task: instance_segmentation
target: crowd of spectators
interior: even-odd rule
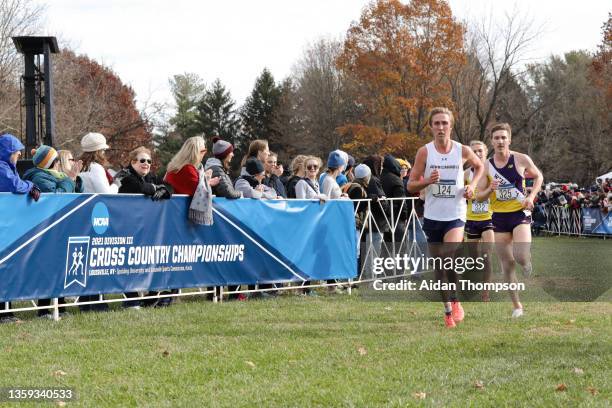
[[[607,178],[600,184],[595,184],[587,188],[579,188],[577,184],[568,183],[566,184],[556,184],[552,183],[548,184],[544,190],[540,191],[537,197],[537,203],[547,206],[553,206],[573,209],[588,208],[598,208],[605,214],[612,212],[612,179]]]

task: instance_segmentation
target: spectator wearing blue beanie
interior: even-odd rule
[[[330,199],[338,199],[347,196],[343,194],[336,180],[336,179],[342,172],[348,161],[348,156],[346,153],[336,150],[329,153],[327,164],[327,171],[324,173],[320,183],[321,185],[321,193],[328,197]],[[346,158],[343,156],[346,155]]]

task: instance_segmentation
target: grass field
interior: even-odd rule
[[[0,325],[0,387],[72,387],[78,396],[69,406],[377,406],[610,406],[612,377],[612,306],[608,292],[596,302],[525,302],[526,316],[517,320],[510,319],[510,302],[465,303],[466,320],[453,330],[444,328],[440,303],[366,299],[358,291],[352,295],[325,295],[315,298],[287,294],[274,299],[216,304],[197,298],[186,298],[169,308],[127,311],[117,307],[110,313],[73,314],[58,323],[29,317],[23,323]],[[571,276],[580,277],[586,260],[609,257],[609,242],[589,243],[587,255],[580,241],[546,239],[534,244],[534,266],[543,274],[565,268]],[[576,260],[576,267],[563,258],[569,255]],[[566,244],[576,249],[572,252],[557,246]],[[598,270],[597,275],[611,273]]]
[[[359,296],[338,295],[309,298],[286,296],[273,300],[214,304],[200,300],[186,301],[167,309],[115,312],[72,316],[57,323],[35,319],[22,324],[1,326],[0,349],[2,353],[0,387],[74,387],[78,396],[75,405],[90,406],[406,406],[604,406],[610,402],[611,368],[612,306],[608,303],[527,303],[524,319],[510,320],[508,303],[466,303],[466,320],[454,331],[443,328],[439,304],[427,303],[362,301]],[[555,391],[561,383],[567,390]]]

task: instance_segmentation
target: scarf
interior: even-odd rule
[[[40,169],[47,173],[51,175],[55,178],[59,180],[66,178],[66,177],[65,173],[51,169]]]
[[[212,203],[212,193],[211,188],[207,181],[204,169],[201,167],[199,171],[199,179],[198,184],[190,205],[188,217],[191,221],[197,224],[209,226],[213,224]]]

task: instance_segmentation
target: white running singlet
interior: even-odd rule
[[[465,222],[466,218],[466,200],[463,196],[464,192],[464,176],[462,154],[462,145],[456,141],[452,141],[452,146],[451,151],[447,154],[442,154],[437,151],[432,141],[426,145],[427,153],[426,169],[424,175],[425,178],[429,177],[434,169],[437,169],[440,175],[439,181],[435,184],[429,185],[426,189],[424,212],[424,217],[431,220],[442,221],[449,221],[459,219]]]

